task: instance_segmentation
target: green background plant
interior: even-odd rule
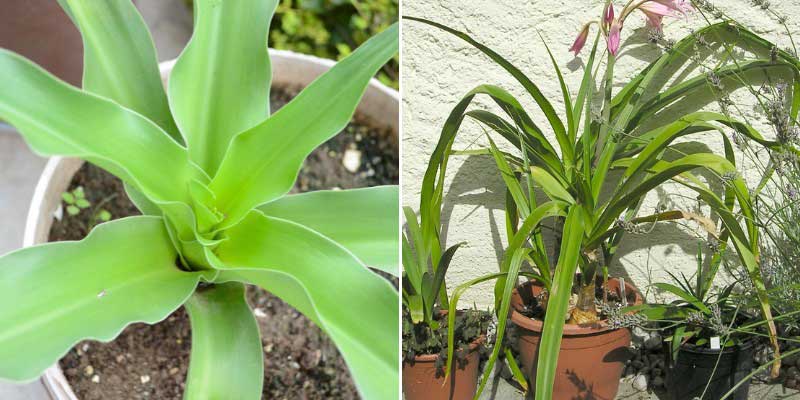
[[[293,51],[325,58],[338,60],[348,55],[357,47],[373,36],[398,20],[399,0],[281,0],[272,21],[273,28],[269,36],[269,46],[276,49]],[[399,85],[399,54],[378,71],[377,78],[383,83],[396,89]],[[192,1],[186,3],[191,7]]]

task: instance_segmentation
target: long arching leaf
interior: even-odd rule
[[[569,210],[565,223],[563,241],[551,288],[549,292],[548,304],[542,331],[542,339],[539,347],[535,388],[535,399],[551,399],[552,395],[565,318],[570,297],[573,280],[580,261],[584,233],[583,224],[585,212],[581,206],[575,204]]]
[[[151,121],[106,99],[79,90],[59,80],[47,72],[16,54],[0,49],[0,75],[14,78],[5,80],[4,89],[0,93],[0,117],[17,128],[33,150],[42,155],[57,155],[79,157],[87,160],[105,169],[144,192],[148,198],[164,201],[188,201],[185,186],[197,173],[192,170],[186,150]]]
[[[264,375],[263,352],[258,325],[245,299],[245,287],[241,283],[231,282],[198,289],[189,299],[185,306],[190,318],[192,333],[192,348],[184,398],[194,400],[212,400],[225,398],[247,400],[261,400]]]
[[[267,36],[271,19],[278,2],[277,0],[241,0],[235,1],[195,0],[194,5],[195,30],[190,41],[176,62],[169,80],[169,99],[171,108],[181,132],[185,138],[191,158],[210,175],[214,175],[234,136],[262,122],[269,114],[269,93],[271,78],[270,62],[267,50]]]
[[[398,294],[389,282],[372,272],[351,253],[334,242],[302,226],[289,221],[268,217],[255,210],[239,224],[227,231],[228,239],[220,244],[216,251],[218,268],[223,269],[219,281],[234,280],[256,284],[280,297],[319,325],[331,338],[345,359],[362,397],[369,399],[395,398],[399,390],[398,366],[400,362],[397,347],[399,340]]]
[[[226,220],[221,228],[229,227],[241,220],[255,206],[269,202],[287,193],[295,180],[304,159],[318,146],[342,130],[350,120],[371,78],[380,67],[398,51],[398,25],[395,24],[366,42],[355,51],[313,82],[290,102],[265,121],[238,135],[233,139],[217,174],[213,179],[210,187],[217,197],[217,208],[226,214]]]
[[[21,381],[35,378],[67,352],[70,347],[84,339],[111,341],[129,324],[136,322],[156,323],[165,318],[185,301],[193,291],[201,274],[182,271],[175,264],[176,254],[160,217],[131,217],[98,225],[84,240],[76,242],[58,242],[22,249],[0,257],[0,363],[0,377]]]
[[[366,264],[398,276],[399,193],[398,186],[381,186],[371,188],[330,191],[317,191],[303,194],[286,196],[267,204],[260,206],[259,210],[266,215],[288,220],[301,224],[325,236],[347,248]]]
[[[58,0],[80,30],[83,40],[84,56],[83,89],[87,91],[109,99],[144,116],[157,124],[177,141],[181,142],[182,138],[171,114],[158,66],[155,47],[145,22],[130,0]]]

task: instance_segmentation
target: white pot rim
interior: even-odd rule
[[[58,157],[50,157],[36,185],[27,216],[22,246],[27,247],[46,242],[52,222],[55,209],[60,205],[60,193],[65,190],[74,174],[84,162],[76,158]],[[305,86],[336,64],[335,61],[288,51],[269,49],[273,73],[273,85],[278,86],[292,84]],[[396,90],[389,88],[373,77],[356,111],[375,119],[378,123],[392,128],[392,139],[398,141],[400,96]],[[52,398],[56,400],[78,400],[57,362],[43,373],[40,379]],[[162,77],[165,81],[176,60],[169,60],[159,64]]]

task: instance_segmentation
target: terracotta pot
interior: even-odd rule
[[[4,0],[2,4],[2,13],[0,13],[0,47],[16,52],[30,59],[57,76],[76,86],[80,86],[83,66],[83,48],[80,33],[55,0]]]
[[[444,376],[438,376],[436,365],[439,358],[439,354],[433,354],[416,356],[413,363],[403,362],[402,378],[403,392],[406,400],[453,400],[472,399],[476,392],[479,372],[480,354],[478,347],[485,341],[486,337],[482,336],[470,344],[470,352],[464,365],[454,361],[450,375],[445,382]]]
[[[620,379],[626,362],[630,357],[631,334],[628,329],[611,330],[604,320],[589,326],[582,326],[565,323],[552,395],[554,400],[590,399],[597,400],[613,400],[616,396]],[[528,282],[513,291],[511,320],[518,328],[518,341],[521,360],[521,367],[530,381],[531,391],[535,391],[536,366],[543,322],[529,318],[520,313],[526,301],[540,294],[544,288],[535,282]],[[642,299],[635,287],[625,282],[626,294],[629,304],[641,304]],[[619,280],[611,279],[608,283],[609,289],[619,292]]]
[[[67,189],[74,175],[80,168],[84,161],[76,158],[52,157],[48,161],[35,189],[27,217],[23,245],[26,247],[47,242],[55,211],[61,204],[61,193]],[[273,87],[295,86],[305,87],[335,64],[335,61],[300,54],[289,51],[269,50],[273,72]],[[392,143],[398,146],[399,113],[399,93],[376,80],[372,79],[356,111],[368,117],[376,123],[392,129],[386,131]],[[43,373],[40,379],[53,400],[78,400],[57,362]],[[160,63],[162,79],[166,82],[174,64],[174,60]]]

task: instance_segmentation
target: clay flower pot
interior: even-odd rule
[[[480,356],[479,347],[487,338],[483,335],[470,344],[470,350],[465,363],[454,362],[450,376],[446,379],[437,373],[437,362],[439,358],[438,354],[419,355],[415,357],[413,363],[403,361],[402,378],[403,391],[406,400],[451,400],[472,399],[476,392],[479,372]],[[439,364],[444,365],[443,361]]]
[[[562,341],[558,359],[553,394],[553,400],[589,399],[602,400],[613,400],[616,396],[621,376],[630,353],[628,349],[631,343],[631,335],[629,329],[620,329],[612,330],[604,320],[589,326],[582,326],[571,324],[564,324]],[[518,341],[521,360],[521,367],[531,383],[531,392],[535,390],[536,368],[543,321],[530,319],[519,312],[524,309],[525,299],[530,299],[540,294],[544,288],[531,280],[513,291],[511,320],[518,328]],[[641,304],[643,300],[634,286],[625,283],[625,292],[630,305]],[[619,292],[619,280],[609,280],[607,288]]]

